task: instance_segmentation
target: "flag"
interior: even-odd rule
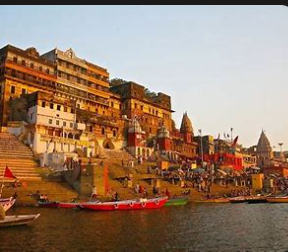
[[[236,146],[238,140],[238,136],[236,136],[233,142],[232,146]]]
[[[107,164],[104,168],[103,181],[104,179],[103,183],[104,181],[104,191],[105,195],[108,193],[109,189],[108,172],[108,168]]]
[[[4,172],[4,178],[12,178],[17,179],[10,170],[6,164],[5,174]]]

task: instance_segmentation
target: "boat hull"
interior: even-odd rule
[[[270,203],[288,203],[288,197],[267,197],[267,201]]]
[[[218,199],[213,199],[199,200],[194,201],[197,203],[230,203],[229,199],[224,198],[220,198]]]
[[[246,202],[246,198],[244,197],[232,197],[234,198],[229,198],[230,203],[235,203],[233,204],[238,203],[245,203]]]
[[[38,206],[42,208],[58,208],[59,204],[59,202],[38,202]]]
[[[266,197],[248,197],[247,199],[246,197],[246,202],[248,202],[250,204],[267,203],[268,202]]]
[[[81,208],[96,211],[106,211],[127,210],[135,210],[154,209],[158,209],[162,207],[163,207],[167,200],[167,198],[161,198],[157,199],[152,199],[145,201],[140,202],[142,201],[131,200],[114,202],[94,203],[90,202],[78,204]]]
[[[178,206],[187,204],[188,200],[188,198],[178,198],[174,199],[169,199],[165,204],[165,206]]]
[[[17,226],[26,225],[35,220],[41,215],[39,214],[35,215],[28,215],[10,216],[6,216],[4,220],[0,220],[0,228],[4,227],[8,227]]]
[[[14,204],[16,200],[12,198],[8,198],[10,199],[1,199],[0,204],[4,209],[5,212],[9,210]]]
[[[79,208],[79,203],[66,203],[60,202],[58,205],[59,208],[70,209],[75,209]]]

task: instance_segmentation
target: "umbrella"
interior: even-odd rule
[[[251,169],[257,170],[261,170],[261,168],[257,167],[251,167]]]
[[[202,173],[206,171],[202,168],[197,168],[192,170],[195,172]]]
[[[217,171],[223,174],[223,175],[227,175],[228,174],[224,171],[219,169]]]
[[[241,176],[239,172],[237,171],[232,172],[237,176]]]

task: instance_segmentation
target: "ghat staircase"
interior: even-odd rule
[[[14,136],[8,133],[3,133],[3,131],[0,135],[0,178],[2,179],[6,165],[12,172],[14,176],[21,180],[22,179],[26,180],[29,179],[39,180],[41,179],[39,175],[36,171],[37,163],[35,162],[33,153],[31,149],[25,145]]]

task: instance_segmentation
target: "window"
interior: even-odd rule
[[[52,124],[52,119],[49,119],[49,124]]]
[[[141,109],[143,112],[143,105],[141,105]]]
[[[74,113],[74,109],[72,107],[71,109],[71,113]]]
[[[25,60],[22,60],[22,65],[25,66],[26,64]]]
[[[64,112],[67,112],[68,111],[67,107],[64,107]]]
[[[114,102],[111,102],[111,107],[114,108]]]
[[[57,110],[60,111],[61,111],[61,105],[57,105]]]
[[[50,70],[48,69],[46,69],[46,73],[49,74],[50,74]]]
[[[67,122],[63,121],[63,126],[66,127],[66,123]]]
[[[137,104],[135,102],[134,106],[136,110],[137,107]]]
[[[46,106],[46,104],[43,100],[42,102],[42,107],[45,108]]]
[[[26,89],[22,89],[22,94],[26,94],[27,92],[27,90]]]
[[[18,58],[17,57],[13,57],[13,62],[17,63],[18,62]]]
[[[15,86],[11,86],[11,91],[10,89],[11,94],[15,94],[15,90],[16,90]]]
[[[105,135],[105,128],[102,128],[101,131],[102,135]]]
[[[54,108],[54,104],[52,103],[50,103],[50,109],[53,109]]]
[[[32,63],[30,63],[30,67],[33,68],[34,68],[34,64]]]
[[[73,123],[70,123],[70,127],[73,128]]]
[[[93,127],[94,126],[90,125],[89,130],[91,132],[93,132]]]
[[[113,137],[116,137],[116,130],[113,130]]]
[[[158,116],[158,111],[156,111],[156,115]]]
[[[39,68],[39,71],[43,71],[43,69],[41,65]]]
[[[149,132],[152,133],[152,128],[149,128]]]
[[[148,123],[148,118],[145,118],[145,123]]]
[[[70,80],[70,75],[67,75],[67,80]]]
[[[59,120],[56,120],[56,125],[59,125]]]

